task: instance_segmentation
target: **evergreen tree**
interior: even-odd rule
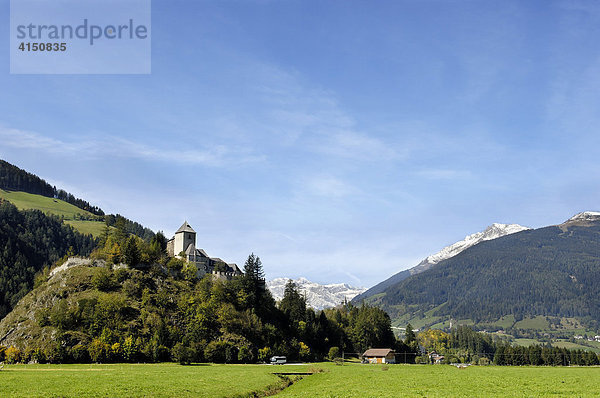
[[[155,236],[151,239],[151,244],[152,244],[156,245],[159,249],[161,253],[161,254],[166,252],[167,244],[167,240],[165,236],[162,231],[158,231]]]
[[[125,218],[121,217],[117,217],[116,223],[115,226],[116,227],[115,236],[116,241],[121,245],[124,245],[127,238],[129,234],[128,235],[127,228],[127,224]]]
[[[262,263],[259,257],[254,255],[254,253],[250,254],[244,265],[244,273],[246,277],[252,280],[257,282],[262,281],[264,285],[264,272],[262,267]]]
[[[416,341],[416,337],[414,332],[410,323],[408,323],[406,327],[405,338],[405,344],[409,346],[410,346]]]
[[[253,308],[257,308],[264,291],[265,287],[264,273],[262,269],[262,264],[259,257],[252,253],[245,262],[244,267],[244,286],[249,298],[249,302]]]
[[[141,253],[137,243],[137,240],[135,236],[130,236],[127,240],[124,251],[124,259],[127,264],[132,267],[137,266],[140,262]]]
[[[290,321],[295,322],[305,321],[306,317],[306,300],[300,293],[296,284],[291,279],[285,284],[284,295],[279,305],[279,309],[287,316]]]
[[[109,242],[110,232],[110,227],[107,221],[105,224],[103,228],[99,243],[99,247],[103,247],[102,248],[106,247],[108,240]]]
[[[494,364],[499,365],[509,365],[508,361],[507,348],[508,347],[503,344],[499,344],[496,349],[493,360]]]

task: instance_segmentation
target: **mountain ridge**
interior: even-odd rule
[[[370,297],[383,292],[387,287],[400,282],[409,277],[425,271],[442,261],[455,256],[467,249],[481,242],[496,239],[500,237],[530,229],[518,224],[510,224],[494,223],[485,228],[485,230],[468,235],[462,240],[454,243],[443,248],[438,252],[428,256],[414,267],[398,272],[389,278],[370,288],[363,293],[356,296],[353,300],[355,303]]]
[[[369,297],[366,301],[388,311],[391,317],[398,322],[402,320],[421,319],[424,326],[448,327],[447,321],[461,319],[486,328],[507,316],[513,316],[516,326],[520,320],[542,317],[544,323],[553,324],[551,320],[568,319],[598,332],[600,327],[600,215],[584,211],[572,217],[563,224],[531,229],[482,242],[438,263],[425,272],[413,275],[384,289],[381,294]]]
[[[346,300],[350,301],[357,295],[367,290],[363,287],[357,287],[351,286],[345,283],[329,284],[320,284],[309,280],[303,277],[292,280],[298,287],[301,292],[305,294],[307,305],[317,310],[334,307],[342,303]],[[267,282],[267,286],[276,300],[280,301],[283,297],[285,285],[291,278],[276,278]]]

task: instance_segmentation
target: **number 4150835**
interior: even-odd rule
[[[66,43],[37,43],[23,42],[19,45],[18,49],[22,51],[66,51],[67,48]]]

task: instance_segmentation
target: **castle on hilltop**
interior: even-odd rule
[[[211,274],[219,278],[230,279],[243,273],[235,263],[227,263],[221,259],[209,257],[203,249],[196,248],[196,233],[186,220],[181,227],[176,231],[174,237],[167,241],[167,251],[169,256],[180,258],[196,265],[197,269],[197,276],[200,278],[207,274]]]

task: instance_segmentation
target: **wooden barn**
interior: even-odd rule
[[[362,359],[364,363],[382,364],[386,363],[391,364],[395,364],[395,353],[392,349],[386,348],[379,349],[369,349],[362,355]]]

